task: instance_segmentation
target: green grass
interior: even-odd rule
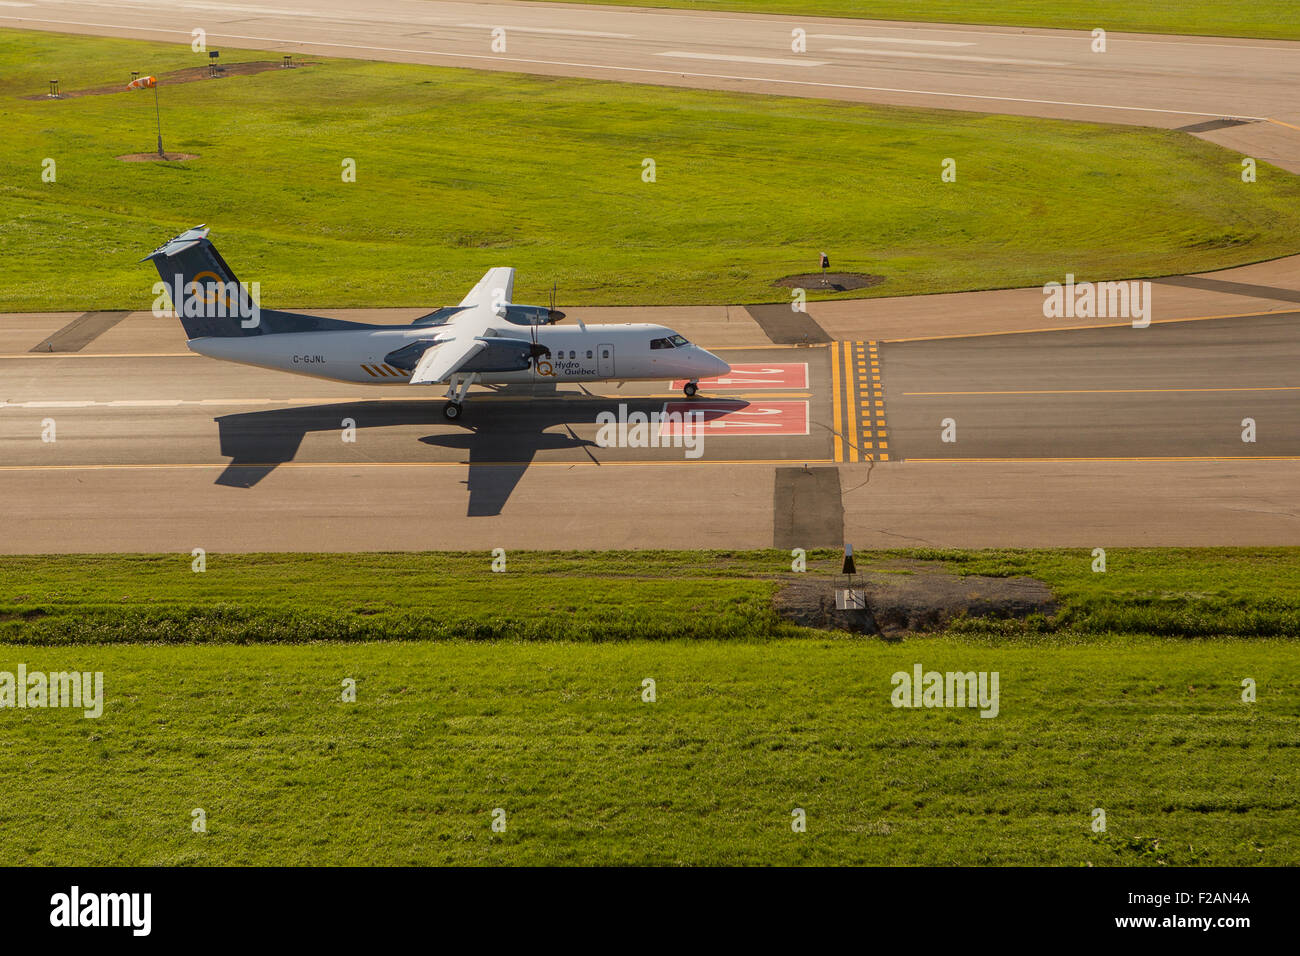
[[[0,557],[0,643],[55,644],[134,642],[213,643],[411,640],[421,639],[602,641],[699,639],[762,641],[799,633],[773,613],[770,600],[789,570],[790,556],[780,551],[708,552],[518,552],[508,555],[506,574],[491,572],[491,555],[476,553],[306,554],[208,555],[205,572],[192,572],[190,554]],[[952,627],[970,636],[1038,642],[1107,641],[1115,635],[1277,637],[1300,636],[1300,549],[1119,549],[1108,552],[1106,573],[1092,572],[1093,557],[1086,550],[860,552],[859,570],[898,571],[933,563],[956,573],[1036,577],[1053,588],[1062,606],[1055,618],[1021,621],[957,620]],[[830,552],[811,553],[810,574],[838,570],[838,557]]]
[[[1119,633],[1191,637],[1224,635],[1300,637],[1300,551],[1293,549],[1126,549],[1107,552],[1105,573],[1094,572],[1092,552],[1071,550],[947,552],[941,551],[913,551],[916,557],[939,559],[959,574],[1035,577],[1051,585],[1063,607],[1053,622],[959,622],[970,632],[1087,634],[1096,635]]]
[[[731,11],[799,16],[854,17],[881,20],[920,21],[948,23],[1002,24],[1016,26],[1087,30],[1099,27],[1114,31],[1289,39],[1300,39],[1300,23],[1293,0],[1264,0],[1248,3],[1225,3],[1214,0],[602,0],[603,4]]]
[[[138,258],[183,229],[206,220],[220,249],[241,279],[260,282],[264,303],[279,307],[426,306],[453,303],[492,265],[517,266],[516,300],[544,301],[556,280],[561,305],[773,301],[788,298],[771,280],[815,268],[816,254],[826,248],[835,267],[886,275],[872,294],[901,294],[1041,284],[1069,272],[1092,279],[1193,272],[1291,254],[1300,249],[1300,178],[1263,166],[1257,184],[1242,184],[1238,155],[1177,132],[964,113],[870,107],[841,103],[328,59],[302,69],[162,87],[161,97],[167,149],[201,154],[184,166],[118,162],[115,156],[154,148],[153,101],[148,92],[30,101],[56,75],[66,90],[124,81],[132,68],[161,74],[199,60],[183,46],[0,30],[0,276],[0,310],[148,308],[156,275]],[[941,161],[956,158],[958,182],[940,182]],[[357,182],[340,181],[344,157],[357,161]],[[657,161],[657,182],[641,181],[643,157]],[[45,158],[56,160],[57,182],[40,180]],[[228,61],[279,56],[233,51]]]
[[[1111,647],[991,648],[933,638],[901,643],[801,640],[766,643],[491,644],[437,643],[230,647],[3,648],[0,668],[103,670],[106,704],[98,721],[64,710],[0,711],[0,768],[6,791],[0,810],[0,864],[810,864],[1283,865],[1300,863],[1300,761],[1296,761],[1299,680],[1293,642],[1137,642]],[[937,670],[998,670],[1001,714],[983,720],[975,710],[893,709],[890,674],[918,663]],[[1258,702],[1239,700],[1245,675],[1259,682]],[[808,832],[791,832],[791,810],[807,811]],[[1092,834],[1091,811],[1106,810],[1108,832]],[[207,834],[189,829],[195,807],[207,812]],[[357,680],[357,702],[340,701],[341,683]],[[506,810],[506,833],[489,828],[496,807]],[[656,680],[656,703],[641,702],[646,677]]]
[[[1063,604],[1060,620],[885,641],[783,626],[767,603],[791,557],[783,551],[509,553],[504,575],[490,571],[490,554],[207,555],[207,571],[193,573],[190,554],[0,557],[0,671],[103,671],[104,716],[89,720],[70,710],[0,710],[0,864],[783,864],[1294,865],[1300,863],[1300,763],[1295,758],[1300,713],[1295,616],[1300,603],[1300,549],[1113,549],[1099,575],[1087,550],[860,552],[861,570],[1036,576],[1054,586]],[[998,671],[1001,694],[996,719],[969,709],[894,709],[891,675],[919,663],[927,670]],[[1209,640],[1176,625],[1217,615],[1224,623]],[[831,574],[837,555],[811,552],[809,574]],[[1154,617],[1112,619],[1111,611],[1151,606]],[[793,808],[807,811],[808,833],[790,831]],[[205,810],[208,833],[190,831],[192,809]],[[1091,832],[1093,808],[1106,810],[1107,832]],[[491,831],[493,809],[506,810],[506,832]],[[1241,701],[1245,677],[1256,681],[1258,700]],[[644,679],[656,681],[656,702],[641,701]],[[346,679],[356,680],[356,702],[339,699]],[[1139,623],[1166,637],[1126,633]]]

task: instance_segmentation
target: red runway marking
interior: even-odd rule
[[[770,364],[751,364],[733,365],[730,373],[717,378],[700,380],[698,384],[702,391],[712,391],[771,388],[804,389],[808,387],[808,363],[774,363]],[[675,380],[672,385],[673,389],[680,389],[686,384],[686,380]]]
[[[809,431],[808,401],[760,401],[748,402],[737,400],[690,400],[666,402],[662,414],[678,416],[661,424],[660,434],[669,436],[705,433],[719,435],[807,435]],[[701,417],[691,420],[686,420],[687,413],[694,413]]]

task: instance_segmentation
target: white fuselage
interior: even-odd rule
[[[514,384],[615,381],[646,379],[697,379],[726,373],[728,365],[706,350],[692,344],[668,348],[652,348],[651,343],[674,335],[673,330],[650,324],[566,325],[521,326],[498,330],[503,335],[536,342],[552,353],[535,360],[530,368],[518,371],[478,373],[477,381],[487,384]],[[188,347],[199,354],[234,362],[344,382],[371,384],[407,384],[411,374],[384,362],[385,356],[409,343],[436,338],[443,331],[435,325],[317,332],[300,332],[239,337],[208,337],[189,340]]]

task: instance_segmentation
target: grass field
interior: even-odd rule
[[[1300,39],[1300,23],[1293,0],[1265,0],[1248,3],[1223,3],[1212,0],[603,0],[604,4],[775,14],[950,23],[998,24],[1042,28],[1090,30],[1100,27],[1113,31],[1291,39]]]
[[[515,299],[543,301],[558,281],[560,304],[750,302],[788,299],[771,281],[812,268],[824,248],[837,268],[885,275],[872,294],[898,294],[1041,284],[1069,273],[1092,279],[1194,272],[1300,251],[1300,177],[1265,167],[1254,185],[1240,182],[1240,157],[1182,133],[963,113],[950,113],[329,59],[301,69],[161,87],[166,148],[201,155],[182,165],[119,162],[115,157],[154,148],[154,100],[148,92],[27,101],[57,75],[66,91],[126,80],[131,69],[162,74],[198,61],[189,47],[0,30],[0,276],[0,311],[149,308],[155,274],[138,258],[183,229],[207,221],[222,252],[242,280],[260,282],[265,305],[286,307],[454,304],[488,267],[509,263],[519,269]],[[957,183],[940,182],[941,162],[957,161]],[[342,160],[356,160],[356,183],[342,182]],[[656,182],[642,182],[642,159],[656,162]],[[224,62],[279,56],[229,51]],[[46,158],[55,161],[56,182],[41,180]]]
[[[790,556],[780,551],[706,552],[521,552],[508,556],[506,574],[491,572],[491,555],[474,553],[207,555],[204,573],[192,572],[190,554],[0,557],[0,642],[39,644],[364,641],[414,639],[619,641],[687,639],[768,640],[798,633],[774,614],[770,600],[789,570]],[[1062,608],[1054,620],[958,621],[954,626],[973,639],[1044,641],[1104,641],[1114,635],[1279,637],[1300,635],[1300,550],[1296,549],[1127,549],[1108,552],[1106,573],[1094,573],[1089,551],[901,551],[860,553],[859,570],[911,574],[912,562],[929,561],[960,574],[1036,577],[1054,589]],[[838,554],[811,552],[812,573],[838,570]]]
[[[904,864],[1296,864],[1300,859],[1300,762],[1296,760],[1299,679],[1293,642],[1133,643],[1118,647],[986,648],[937,638],[894,644],[806,639],[771,643],[470,644],[444,643],[226,647],[5,648],[0,667],[103,670],[106,704],[98,721],[66,711],[4,711],[0,859],[3,864],[857,863]],[[1001,709],[997,719],[981,719],[977,711],[893,709],[890,676],[918,662],[927,668],[1000,671]],[[1249,675],[1259,682],[1258,702],[1241,703],[1240,680]],[[792,809],[807,811],[807,833],[791,832]],[[206,811],[207,834],[190,832],[195,807]],[[1090,830],[1093,808],[1106,810],[1107,832]],[[357,680],[357,702],[341,703],[340,685]],[[656,702],[641,702],[646,677],[656,680]],[[507,813],[504,834],[489,826],[496,808]]]
[[[1062,620],[1009,630],[963,628],[891,642],[790,628],[772,617],[768,599],[789,559],[783,552],[511,553],[506,574],[492,574],[488,554],[208,555],[204,574],[190,571],[190,555],[0,558],[0,670],[103,671],[104,716],[91,720],[69,710],[0,710],[0,864],[806,863],[1131,865],[1300,864],[1299,665],[1300,549],[1110,551],[1105,575],[1093,573],[1087,551],[889,552],[859,554],[862,569],[915,574],[920,562],[940,562],[954,573],[1035,574],[1058,592]],[[927,670],[998,671],[1000,711],[893,708],[891,676],[920,664]],[[1176,635],[1181,622],[1217,638],[1126,634],[1133,626]],[[831,553],[811,554],[810,574],[833,570]],[[246,612],[224,631],[213,610]],[[793,809],[807,812],[807,833],[791,832]],[[206,812],[207,833],[190,831],[193,809]],[[1106,811],[1107,831],[1092,832],[1093,809]],[[1256,681],[1258,700],[1242,701],[1244,678]],[[641,699],[644,679],[655,680],[656,701]],[[347,679],[356,681],[356,702],[340,699]],[[505,811],[506,831],[491,830],[495,809]]]

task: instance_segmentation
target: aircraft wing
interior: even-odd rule
[[[515,269],[506,267],[497,267],[489,270],[460,303],[460,307],[479,307],[492,311],[494,307],[512,302],[513,285]]]
[[[476,356],[489,347],[489,342],[483,337],[496,335],[492,328],[495,321],[504,316],[504,306],[511,301],[515,269],[506,267],[498,267],[489,270],[460,303],[458,311],[439,327],[446,331],[438,344],[424,352],[413,371],[410,384],[428,384],[445,382]],[[509,369],[526,368],[529,362],[512,354],[512,359],[503,367]],[[511,343],[493,338],[498,349],[514,344],[528,350],[529,342]]]
[[[487,347],[487,341],[471,336],[448,339],[429,349],[423,354],[412,373],[409,384],[431,384],[444,382],[467,362]]]

